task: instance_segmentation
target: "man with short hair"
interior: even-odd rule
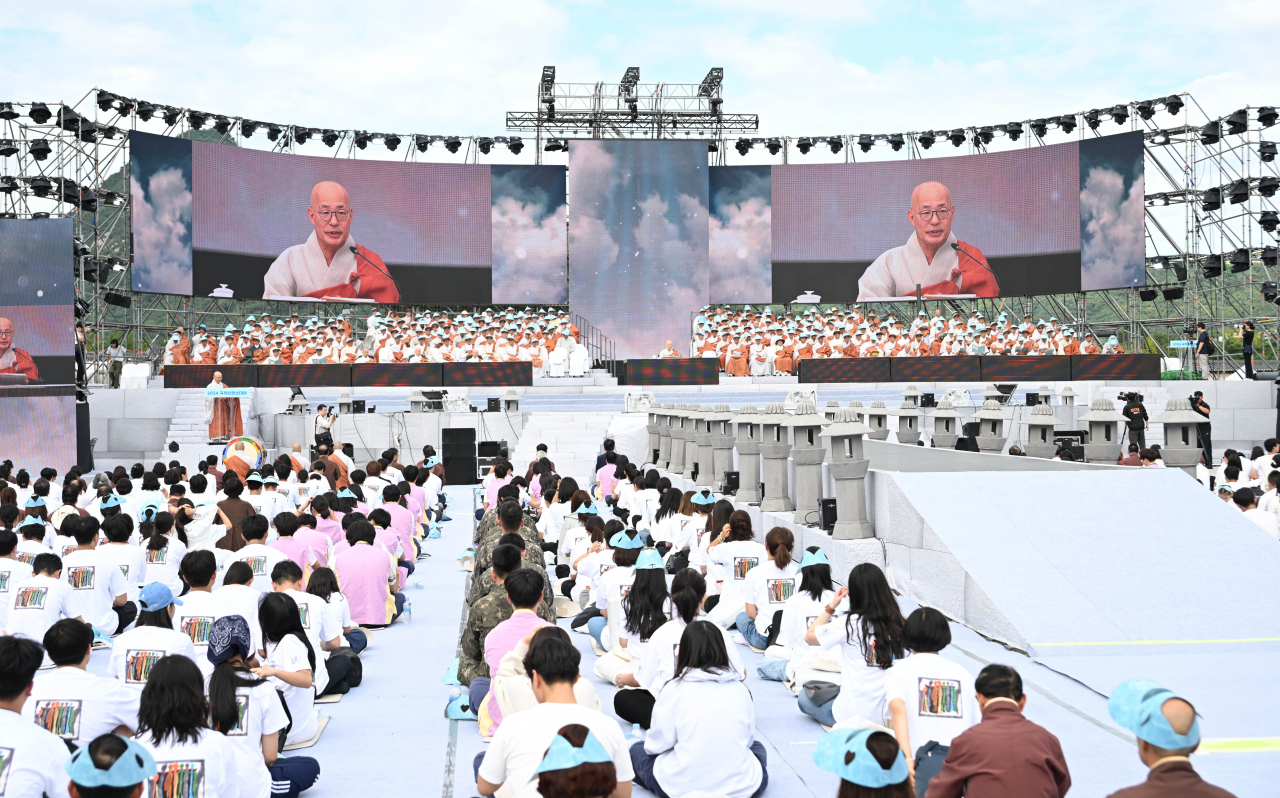
[[[482,682],[471,689],[473,702],[468,705],[475,707],[488,690],[489,668],[484,656],[484,645],[486,637],[496,626],[511,616],[512,608],[503,585],[507,576],[521,567],[522,561],[520,549],[510,545],[500,545],[494,551],[491,566],[492,579],[495,585],[491,592],[479,599],[471,606],[461,639],[458,678],[463,685],[472,686],[478,679]]]
[[[92,675],[87,670],[91,655],[94,633],[92,627],[76,619],[63,619],[54,624],[43,638],[44,647],[57,669],[35,678],[31,694],[22,711],[22,716],[67,742],[83,747],[102,734],[114,733],[131,738],[137,726],[140,691],[120,680]]]
[[[927,798],[960,798],[963,794],[988,798],[1025,798],[1029,796],[1065,796],[1072,783],[1069,772],[1058,738],[1023,716],[1026,701],[1019,673],[1008,665],[992,664],[982,669],[974,683],[974,689],[982,720],[954,739],[939,773],[929,781]]]
[[[188,635],[191,639],[195,652],[195,660],[203,675],[208,678],[214,667],[207,657],[210,630],[214,621],[232,613],[227,605],[211,591],[218,571],[214,554],[207,550],[191,551],[183,557],[178,572],[190,587],[190,591],[182,596],[182,604],[176,608],[172,621],[174,629]],[[256,617],[249,620],[251,630],[257,628]]]
[[[0,374],[23,374],[30,380],[39,380],[38,368],[30,354],[21,348],[14,346],[15,338],[15,329],[11,320],[0,316]]]
[[[1241,510],[1243,515],[1269,535],[1275,539],[1280,540],[1280,521],[1271,513],[1258,509],[1257,497],[1252,488],[1242,488],[1235,491],[1232,497],[1234,504]]]
[[[1199,322],[1196,327],[1197,331],[1197,337],[1195,345],[1195,352],[1196,362],[1202,379],[1207,380],[1212,379],[1209,366],[1209,357],[1214,354],[1214,346],[1207,332],[1205,322]]]
[[[269,528],[269,520],[263,515],[248,515],[242,522],[242,532],[247,544],[231,556],[235,559],[229,559],[227,564],[237,561],[246,563],[251,569],[254,578],[252,586],[263,594],[272,592],[270,575],[277,564],[288,559],[285,553],[266,545],[265,541]]]
[[[533,468],[540,460],[545,460],[553,473],[555,470],[555,464],[548,458],[548,446],[544,443],[538,443],[535,449],[535,458],[528,464],[525,476],[525,480],[531,484],[533,477]]]
[[[42,664],[44,653],[40,645],[30,639],[9,635],[0,637],[0,739],[9,750],[4,765],[5,794],[22,798],[68,798],[68,779],[64,766],[71,753],[64,742],[46,729],[36,726],[20,715],[33,690],[35,674]]]
[[[1140,467],[1142,465],[1141,448],[1137,442],[1132,442],[1127,446],[1128,455],[1122,459],[1118,460],[1117,465],[1126,466],[1136,466]]]
[[[608,453],[614,451],[616,445],[614,439],[610,438],[606,438],[603,443],[603,452],[598,454],[594,470],[598,472],[607,462],[606,458]]]
[[[1141,679],[1133,679],[1122,683],[1113,690],[1108,701],[1108,711],[1114,721],[1138,737],[1138,757],[1149,769],[1149,775],[1144,783],[1112,793],[1110,798],[1235,798],[1230,792],[1206,783],[1192,767],[1189,757],[1198,747],[1201,741],[1199,724],[1194,707],[1186,700],[1154,682]]]
[[[137,605],[127,599],[128,581],[115,561],[98,551],[99,531],[97,523],[79,523],[77,519],[72,525],[77,547],[62,560],[62,580],[72,589],[72,612],[107,635],[114,635],[124,630],[137,616]]]
[[[508,575],[502,583],[512,610],[511,616],[494,627],[484,639],[484,656],[490,674],[497,674],[502,659],[525,637],[538,629],[553,624],[538,616],[536,610],[542,602],[546,582],[545,575],[529,568],[519,568]],[[491,693],[485,705],[492,724],[488,730],[490,737],[502,723],[502,714],[497,700]],[[487,679],[473,680],[473,687],[479,682]],[[478,715],[479,708],[472,705]]]
[[[55,554],[45,552],[36,555],[31,564],[33,576],[12,584],[7,597],[8,615],[5,628],[9,635],[24,636],[40,642],[51,625],[63,618],[80,618],[73,604],[72,590],[61,578],[63,567],[61,559]]]

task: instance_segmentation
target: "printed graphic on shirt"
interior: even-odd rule
[[[26,587],[18,590],[15,597],[14,609],[33,609],[42,610],[45,608],[48,591],[48,587]]]
[[[624,599],[628,597],[633,585],[620,585],[619,588],[620,594],[620,598]]]
[[[25,552],[17,552],[15,556],[17,561],[30,565],[32,564],[37,556],[37,553]]]
[[[309,605],[303,603],[298,604],[301,624],[304,629],[310,629],[310,616]]]
[[[770,603],[782,603],[793,596],[795,592],[795,580],[791,579],[778,579],[774,580],[767,580],[767,589],[768,599]]]
[[[119,566],[123,576],[128,580],[129,574],[129,564],[122,564]]]
[[[759,557],[735,557],[733,560],[733,578],[736,580],[743,580],[748,572],[759,564]]]
[[[75,566],[67,569],[67,582],[72,589],[79,590],[92,590],[94,586],[96,574],[96,566]]]
[[[207,645],[211,626],[215,619],[211,616],[191,616],[182,618],[181,631],[191,637],[193,644],[198,645]]]
[[[165,654],[165,650],[145,650],[129,649],[126,653],[124,675],[126,684],[145,684],[152,668]]]
[[[615,567],[613,564],[601,564],[599,574],[601,576],[607,572]]]
[[[154,550],[150,549],[146,549],[146,562],[149,564],[166,564],[168,550],[167,546],[163,548]]]
[[[39,726],[64,739],[74,739],[79,737],[82,705],[82,700],[62,699],[44,699],[35,701],[34,722]]]
[[[265,575],[266,556],[252,556],[240,560],[249,565],[255,577]]]
[[[11,572],[7,571],[2,571],[0,574],[0,593],[8,593],[9,591]]]
[[[918,677],[919,705],[919,716],[954,718],[963,718],[960,681],[953,680]]]
[[[227,737],[234,736],[244,736],[248,733],[245,724],[245,717],[247,713],[249,701],[249,696],[238,692],[236,696],[237,712],[237,720],[235,726],[224,733]]]
[[[7,786],[7,780],[13,760],[15,748],[9,747],[0,747],[0,796],[5,795]]]
[[[77,544],[69,544],[62,547],[60,556],[64,558],[77,549]]]
[[[150,798],[205,798],[205,765],[204,760],[173,761],[157,762],[157,775],[151,780],[150,787],[146,794]]]

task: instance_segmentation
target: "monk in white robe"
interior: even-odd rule
[[[205,397],[205,422],[208,426],[209,440],[236,437],[243,434],[243,422],[241,418],[239,399],[234,397]],[[208,388],[225,388],[222,372],[215,372]]]
[[[999,292],[998,284],[983,255],[977,248],[956,238],[951,230],[956,211],[947,186],[933,181],[918,185],[912,193],[908,219],[915,230],[905,245],[888,250],[877,258],[867,269],[859,280],[859,301],[879,297],[907,297],[915,295],[917,284],[924,295],[974,294],[980,297],[996,297]]]
[[[293,296],[355,298],[372,299],[379,302],[394,303],[399,301],[400,293],[386,266],[378,255],[356,243],[349,233],[355,213],[346,190],[337,182],[323,181],[313,188],[307,213],[314,230],[305,243],[288,248],[273,262],[264,279],[264,299]]]

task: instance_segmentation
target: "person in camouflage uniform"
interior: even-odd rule
[[[489,567],[492,554],[503,534],[517,532],[525,539],[527,550],[541,552],[541,538],[536,528],[521,511],[518,503],[514,500],[502,500],[498,505],[499,522],[496,528],[477,546],[474,572],[480,572]]]
[[[554,606],[554,594],[550,579],[543,565],[538,560],[542,552],[537,549],[530,550],[522,535],[515,533],[506,533],[498,540],[499,545],[512,545],[522,551],[522,563],[520,567],[535,571],[543,580],[543,599],[535,609],[536,613],[544,620],[553,624],[557,621]],[[480,599],[488,594],[496,587],[491,570],[480,572],[480,577],[473,576],[466,599],[468,605],[473,605]]]
[[[458,679],[463,685],[470,686],[474,680],[491,676],[485,657],[484,643],[488,633],[500,623],[512,616],[513,610],[502,584],[508,574],[522,566],[521,552],[515,546],[502,546],[495,551],[492,569],[492,577],[495,585],[492,591],[471,606],[460,644]]]

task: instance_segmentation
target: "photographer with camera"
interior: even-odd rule
[[[1208,420],[1210,416],[1210,406],[1205,402],[1201,391],[1196,391],[1189,398],[1192,410],[1204,417],[1207,421],[1197,424],[1198,442],[1203,451],[1203,458],[1206,468],[1212,469],[1214,464],[1211,440],[1211,424]]]
[[[1135,392],[1121,393],[1118,398],[1126,402],[1121,412],[1126,418],[1127,427],[1130,441],[1138,444],[1140,449],[1146,448],[1145,433],[1149,428],[1149,417],[1146,409],[1142,402],[1144,396]]]
[[[338,416],[336,412],[330,413],[328,405],[320,404],[317,409],[317,415],[315,421],[314,438],[316,446],[325,445],[332,448],[334,442],[331,429]]]

